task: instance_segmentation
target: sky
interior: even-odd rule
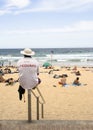
[[[93,47],[93,0],[0,0],[0,48],[52,48],[59,48],[78,47]]]

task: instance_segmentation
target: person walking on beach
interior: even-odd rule
[[[28,48],[24,49],[23,51],[19,52],[25,56],[23,58],[19,60],[17,64],[19,73],[19,82],[20,86],[24,89],[32,89],[36,87],[40,82],[40,79],[38,78],[39,72],[39,63],[33,58],[31,57],[36,54],[35,53],[35,52]]]

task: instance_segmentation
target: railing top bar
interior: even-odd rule
[[[36,94],[32,91],[34,90],[31,90],[31,91],[35,97],[36,98],[37,98]]]
[[[33,92],[33,90],[31,90],[31,91],[37,100],[37,97],[36,94]],[[45,103],[45,101],[43,101],[43,103],[39,101],[40,104],[44,104]],[[44,100],[42,99],[42,100]],[[40,94],[40,93],[39,93]],[[41,95],[40,96],[41,96]],[[42,98],[42,97],[41,97]]]
[[[45,102],[44,97],[42,95],[38,87],[36,87],[38,92],[39,92],[40,95],[43,101],[44,104]]]

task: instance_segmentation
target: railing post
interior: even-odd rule
[[[32,112],[31,114],[31,89],[28,89],[28,122],[31,122],[32,118],[31,117]]]
[[[37,120],[39,120],[39,97],[37,97]]]
[[[45,105],[41,104],[41,117],[44,118],[44,106]]]

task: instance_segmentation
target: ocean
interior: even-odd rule
[[[35,51],[35,56],[32,57],[35,58],[40,64],[41,67],[45,62],[49,62],[53,65],[64,66],[75,66],[73,65],[82,66],[87,66],[92,67],[93,65],[93,48],[32,48],[33,51]],[[8,65],[16,65],[16,64],[19,59],[23,57],[24,56],[20,54],[20,51],[24,49],[22,48],[18,49],[0,49],[0,66],[5,65],[3,66]]]

